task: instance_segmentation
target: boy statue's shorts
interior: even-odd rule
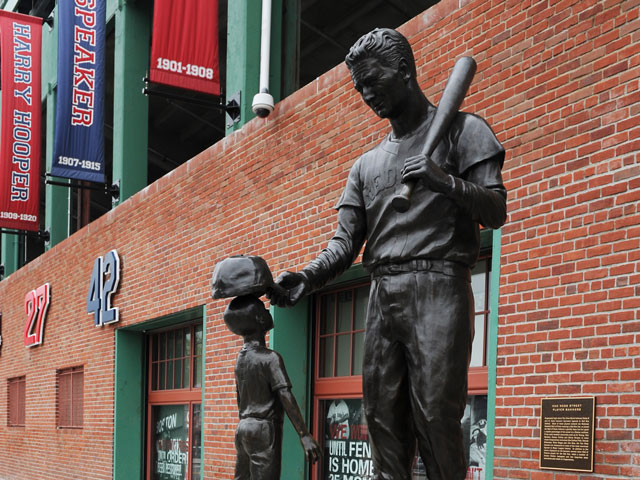
[[[237,457],[234,480],[279,480],[281,467],[282,423],[266,419],[249,417],[240,420],[236,431],[235,442]]]

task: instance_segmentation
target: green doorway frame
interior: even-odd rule
[[[146,338],[149,331],[200,320],[203,328],[203,352],[206,352],[206,306],[201,306],[191,309],[115,330],[115,344],[114,433],[113,456],[113,480],[144,480],[145,452],[146,390]],[[202,371],[204,376],[205,354],[202,354]],[[202,393],[202,408],[204,408],[204,387]]]

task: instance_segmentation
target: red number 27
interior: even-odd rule
[[[25,309],[27,316],[27,321],[24,332],[24,344],[28,347],[39,345],[43,342],[43,336],[45,319],[50,301],[50,283],[45,284],[27,293],[25,297]]]

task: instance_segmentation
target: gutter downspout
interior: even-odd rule
[[[252,109],[255,114],[261,118],[265,118],[274,110],[274,99],[269,93],[269,75],[270,53],[271,21],[272,4],[271,0],[262,0],[262,14],[261,37],[260,71],[259,92],[253,97]]]

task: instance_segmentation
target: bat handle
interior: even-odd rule
[[[415,181],[409,181],[404,184],[400,193],[394,196],[391,203],[393,207],[397,212],[402,213],[406,212],[409,208],[411,203],[410,199],[415,185]]]

